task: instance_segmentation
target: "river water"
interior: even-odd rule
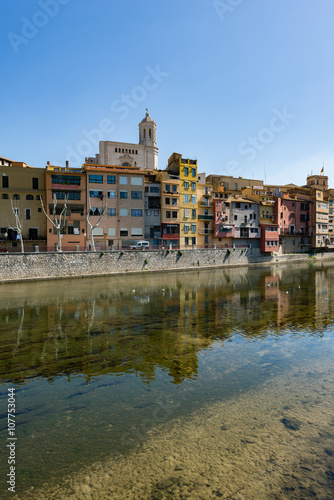
[[[7,389],[15,387],[16,421],[16,493],[8,492],[6,483],[9,466],[4,452],[0,464],[1,498],[30,499],[257,499],[334,499],[334,295],[334,266],[312,263],[308,265],[247,268],[63,280],[0,285],[0,328],[1,436],[2,450],[7,450]]]

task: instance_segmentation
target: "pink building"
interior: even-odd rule
[[[276,203],[274,208],[275,220],[279,226],[281,235],[298,235],[309,236],[312,225],[312,202],[308,200],[304,200],[293,198],[286,194],[282,194],[282,197],[276,197]]]

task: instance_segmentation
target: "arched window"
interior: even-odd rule
[[[151,138],[151,129],[149,129],[149,138]]]
[[[13,199],[18,200],[20,199],[20,196],[18,194],[14,194],[13,197]]]
[[[26,200],[33,200],[34,199],[33,195],[29,194],[27,195],[26,196]]]
[[[40,200],[41,199],[41,195],[37,195],[36,198],[36,200]]]
[[[128,167],[129,165],[129,163],[128,162],[124,162],[123,164],[122,162],[122,166]]]
[[[8,194],[4,193],[6,194],[2,194],[2,199],[8,199]]]
[[[146,129],[144,129],[144,140],[146,137]]]

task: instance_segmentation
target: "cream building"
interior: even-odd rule
[[[158,170],[158,150],[156,140],[156,124],[149,115],[148,109],[144,118],[139,124],[139,143],[135,144],[122,142],[110,141],[100,141],[99,146],[99,152],[95,158],[86,158],[86,163],[92,164],[131,167],[136,167],[142,170]]]

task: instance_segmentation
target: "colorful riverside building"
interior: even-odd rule
[[[68,162],[66,162],[66,167],[55,166],[48,162],[45,171],[46,203],[44,207],[51,220],[53,220],[54,204],[54,199],[56,199],[56,219],[63,210],[66,198],[66,210],[64,214],[64,225],[61,232],[61,247],[63,251],[67,251],[86,250],[86,244],[87,229],[86,218],[86,174],[82,169],[70,168]],[[53,224],[43,216],[46,220],[47,228],[47,251],[57,251],[58,239],[57,232]]]
[[[93,229],[94,239],[97,249],[119,249],[126,247],[145,237],[145,213],[144,180],[145,172],[138,167],[97,165],[84,164],[83,168],[87,177],[87,197],[86,204],[88,211],[90,206],[89,219],[93,227],[98,221],[104,207],[107,207],[97,227]],[[88,241],[88,245],[92,242]]]
[[[197,209],[198,214],[197,217],[197,231],[198,235],[197,240],[197,247],[202,248],[213,247],[213,221],[214,217],[213,213],[212,192],[212,187],[206,183],[206,178],[205,173],[199,173],[197,177],[198,178],[197,187],[197,200],[198,198]]]
[[[180,201],[179,202],[180,194],[180,176],[167,170],[157,172],[157,177],[160,181],[161,185],[161,224],[162,246],[166,248],[172,247],[173,248],[180,248]]]
[[[197,160],[184,159],[181,154],[173,153],[169,158],[166,170],[169,174],[179,178],[179,248],[185,249],[195,247],[197,244]]]
[[[256,186],[244,188],[242,191],[242,196],[246,199],[250,200],[258,204],[259,210],[260,242],[260,246],[261,252],[268,253],[279,251],[279,227],[276,221],[276,217],[274,212],[275,200],[273,191],[265,186]]]
[[[26,251],[33,251],[39,249],[44,250],[46,245],[46,219],[42,211],[40,198],[44,198],[45,203],[45,169],[32,167],[23,162],[17,162],[6,158],[0,157],[0,172],[1,176],[0,193],[0,251],[20,251],[20,243],[18,239],[19,236],[15,226],[16,222],[15,218],[13,214],[12,207],[17,211],[22,227],[22,234]]]

